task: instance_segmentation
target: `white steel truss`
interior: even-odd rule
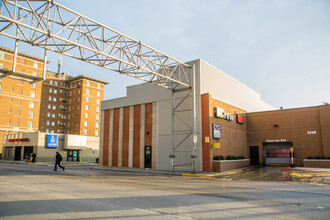
[[[30,0],[22,1],[17,1],[1,0],[0,11],[0,34],[36,46],[90,63],[115,71],[167,88],[173,89],[171,85],[178,86],[190,87],[189,77],[188,76],[190,68],[185,64],[138,41],[82,15],[57,3],[53,0],[37,1]]]
[[[59,4],[52,0],[45,0],[41,1],[35,0],[0,0],[0,34],[4,36],[16,39],[13,66],[13,70],[0,71],[2,73],[1,77],[12,75],[24,78],[23,75],[15,71],[18,41],[22,41],[45,49],[44,58],[44,76],[46,71],[47,53],[48,50],[58,53],[139,79],[172,90],[172,149],[170,157],[171,171],[176,167],[181,167],[187,165],[191,166],[193,174],[196,169],[195,161],[196,157],[196,112],[195,89],[195,68],[190,66],[152,48],[136,40],[97,22]],[[185,124],[189,128],[184,132],[175,129],[175,118]],[[188,97],[192,98],[191,108],[180,110],[178,108]],[[184,153],[192,159],[188,162],[175,160],[176,154]],[[186,96],[179,98],[179,104],[174,106],[175,93],[189,92]],[[181,111],[190,111],[192,116],[189,120],[179,116]],[[180,148],[183,143],[189,140],[193,141],[190,148],[182,150]],[[25,77],[33,82],[40,80],[41,78]],[[178,144],[174,141],[180,135]]]

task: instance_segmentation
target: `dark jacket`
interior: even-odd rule
[[[60,154],[58,152],[55,157],[56,161],[57,164],[59,162],[62,161],[62,158]]]

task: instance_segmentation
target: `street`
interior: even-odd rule
[[[330,213],[330,185],[312,185],[292,183],[237,180],[230,180],[215,178],[200,178],[176,175],[163,175],[159,173],[127,172],[113,171],[99,168],[95,166],[71,166],[67,165],[65,171],[59,170],[54,173],[52,165],[29,165],[0,162],[0,219],[131,219],[275,219],[329,219]]]

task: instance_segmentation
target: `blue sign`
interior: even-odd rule
[[[57,136],[58,135],[52,135],[48,134],[47,137],[47,141],[46,148],[57,148],[58,141]]]

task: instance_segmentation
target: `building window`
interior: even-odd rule
[[[54,89],[53,93],[54,91],[54,94],[57,94],[57,89]]]
[[[56,102],[57,101],[56,97],[53,97],[53,102]]]
[[[38,68],[38,62],[34,62],[33,65],[34,68]]]
[[[51,109],[51,105],[49,103],[48,105],[48,109]]]
[[[90,82],[88,80],[87,82],[87,86],[90,86]]]
[[[31,91],[31,93],[30,93],[32,98],[35,98],[36,96],[36,95],[35,91]]]
[[[49,84],[52,85],[53,84],[53,80],[50,80]]]
[[[12,108],[9,108],[9,109],[8,113],[12,113]]]
[[[54,133],[54,130],[51,130],[50,133]]]
[[[49,120],[47,120],[47,126],[51,125],[50,124]]]
[[[99,112],[99,107],[96,107],[96,112]]]
[[[98,90],[99,89],[101,88],[101,84],[99,82],[97,85]]]
[[[87,105],[85,105],[85,110],[89,110],[89,106]]]
[[[16,109],[15,112],[15,116],[20,116],[20,109]]]
[[[32,83],[31,86],[32,88],[36,88],[36,83]]]
[[[0,52],[0,59],[4,59],[5,54],[3,53],[5,52]]]
[[[87,129],[84,129],[84,135],[87,135]]]
[[[34,108],[35,106],[35,105],[34,101],[30,101],[30,105],[29,106],[30,108]]]
[[[87,120],[88,116],[88,113],[85,113],[85,117]]]
[[[52,88],[49,88],[49,93],[52,93]]]
[[[16,105],[19,106],[21,106],[22,100],[18,99],[16,101]]]
[[[98,98],[97,100],[97,104],[100,104],[100,100]]]
[[[98,130],[95,130],[95,136],[98,136],[99,134]]]
[[[38,72],[34,71],[32,72],[32,76],[37,77],[37,73]]]
[[[48,100],[51,101],[52,98],[51,97],[50,95]]]
[[[33,122],[29,121],[28,124],[28,128],[31,129],[33,128]]]
[[[77,110],[79,110],[79,106],[77,106]]]
[[[58,84],[57,80],[56,82],[55,80],[54,85],[57,86]]]
[[[51,126],[55,126],[55,122],[51,122]]]
[[[52,117],[53,118],[55,118],[55,114],[53,112]]]
[[[100,92],[98,90],[97,95],[99,98],[100,96]]]
[[[89,97],[86,97],[86,102],[89,102]]]
[[[56,106],[54,104],[52,107],[53,110],[56,110]]]
[[[89,94],[89,89],[86,89],[86,94]]]
[[[99,120],[99,116],[100,115],[96,114],[96,120]]]
[[[4,69],[4,66],[1,62],[0,65],[0,69]]]
[[[97,121],[95,124],[96,129],[97,128],[99,127],[99,123]]]
[[[88,126],[88,122],[86,121],[84,121],[84,126],[87,127]]]
[[[47,117],[50,117],[50,112],[48,112],[47,115]]]
[[[29,116],[27,117],[32,118],[34,117],[34,112],[33,111],[29,111]]]

